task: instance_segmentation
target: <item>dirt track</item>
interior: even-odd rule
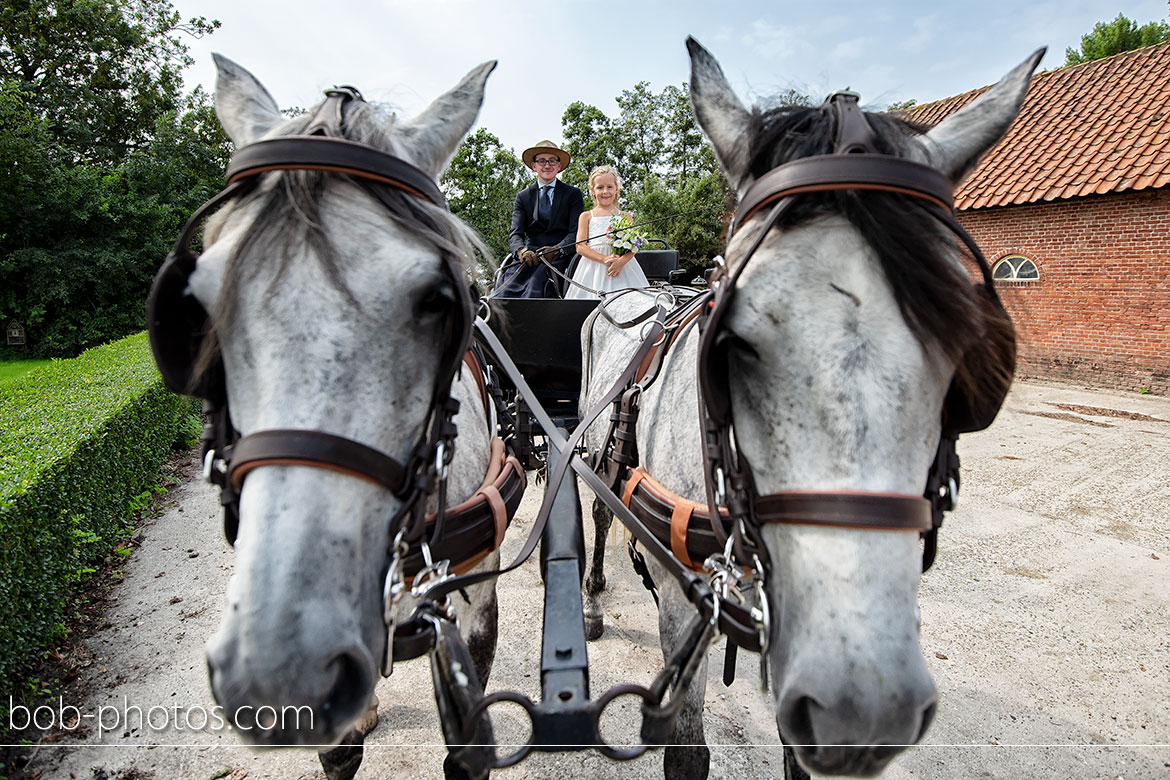
[[[943,526],[938,562],[921,584],[922,643],[941,695],[938,716],[924,743],[900,756],[886,773],[886,778],[1170,778],[1170,399],[1018,384],[993,428],[960,441],[965,475],[960,507]],[[202,647],[217,624],[233,559],[221,536],[215,491],[192,477],[171,493],[172,507],[137,534],[142,544],[130,559],[106,628],[88,639],[90,701],[64,702],[92,714],[100,707],[180,708],[189,713],[211,708]],[[27,771],[45,778],[95,778],[98,765],[113,778],[321,778],[313,752],[292,750],[254,752],[226,730],[116,730],[100,737],[92,726],[85,740],[66,739],[39,747]],[[360,779],[441,777],[442,750],[427,666],[422,660],[400,666],[379,688],[383,722],[370,738]],[[712,777],[779,777],[781,762],[773,718],[756,686],[752,658],[740,656],[740,679],[728,690],[713,672],[707,698],[707,735],[712,747]],[[606,637],[590,646],[593,696],[620,681],[648,683],[660,665],[653,605],[622,555],[611,552]],[[540,594],[535,566],[526,566],[501,586],[501,645],[490,689],[514,688],[538,699]],[[660,776],[660,753],[624,765],[583,753],[533,756],[496,777],[584,777],[647,778]],[[506,542],[505,557],[517,550],[528,527],[523,515]],[[613,724],[612,733],[634,735],[633,721]],[[712,669],[722,669],[722,642],[712,652]]]

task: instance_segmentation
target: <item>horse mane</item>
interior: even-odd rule
[[[319,200],[338,175],[315,171],[289,170],[264,174],[279,178],[275,186],[259,188],[241,198],[239,206],[261,200],[260,212],[228,259],[223,282],[224,290],[247,282],[257,269],[241,260],[256,246],[262,246],[266,260],[280,264],[272,281],[274,286],[284,274],[297,248],[307,245],[313,249],[331,285],[356,307],[360,304],[345,285],[341,269],[345,259],[336,252],[326,236],[320,216]],[[477,233],[447,210],[394,188],[387,188],[388,197],[381,201],[389,217],[399,226],[444,255],[454,256],[470,281],[478,281],[478,260],[493,266],[490,250]],[[403,157],[393,114],[377,106],[356,100],[346,105],[341,137]],[[195,378],[201,376],[218,356],[217,329],[232,327],[238,314],[234,296],[220,295],[208,334],[204,340],[194,371]],[[315,115],[315,108],[283,124],[273,135],[286,136],[301,134]]]
[[[1014,364],[1005,367],[1001,355],[1014,353],[1014,327],[1004,309],[986,304],[987,291],[972,283],[965,265],[947,260],[966,249],[932,211],[938,208],[912,196],[874,190],[842,190],[802,195],[781,224],[789,227],[831,212],[843,216],[871,246],[891,287],[900,311],[912,333],[925,346],[936,344],[956,366],[955,383],[975,397],[996,382],[1009,381]],[[837,120],[832,107],[784,106],[753,111],[749,128],[749,172],[758,179],[777,166],[800,158],[833,153]],[[911,138],[924,133],[927,128],[885,113],[866,113],[879,153],[907,157]]]

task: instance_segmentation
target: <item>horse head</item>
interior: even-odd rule
[[[838,190],[799,194],[774,226],[765,227],[767,208],[739,223],[726,251],[735,289],[719,333],[736,448],[749,467],[757,495],[827,491],[839,495],[920,497],[944,429],[943,405],[953,394],[977,401],[987,384],[1005,386],[1011,370],[988,356],[1014,344],[1007,314],[987,304],[988,293],[971,282],[953,235],[934,213],[938,204],[901,192]],[[936,691],[919,647],[917,594],[923,558],[917,532],[805,523],[798,519],[761,525],[758,536],[766,551],[766,589],[771,615],[769,658],[778,732],[810,771],[829,774],[874,775],[898,752],[922,738],[936,709]],[[832,105],[749,110],[738,101],[713,56],[691,38],[693,111],[741,198],[769,171],[795,160],[842,151],[837,142],[839,115]],[[958,182],[1006,131],[1019,110],[1041,49],[975,101],[926,133],[887,114],[864,114],[873,153],[909,159]],[[748,248],[758,242],[754,255],[741,270]]]
[[[190,291],[210,314],[224,370],[232,426],[245,437],[271,430],[320,432],[355,442],[408,465],[423,435],[442,379],[439,356],[452,351],[450,322],[468,318],[458,286],[468,284],[464,261],[484,245],[443,208],[399,189],[372,190],[358,177],[303,168],[264,172],[209,220],[204,235],[205,249],[189,279]],[[277,457],[249,471],[240,491],[235,566],[222,623],[206,649],[213,693],[234,724],[249,740],[262,744],[323,744],[337,740],[370,703],[387,639],[383,615],[383,578],[389,565],[393,523],[403,506],[403,495],[343,469],[309,467]],[[320,120],[327,134],[397,158],[433,184],[478,114],[492,62],[481,65],[414,119],[402,122],[357,98],[331,103],[324,109],[286,120],[265,88],[247,71],[217,54],[216,114],[238,150],[267,140],[312,133]],[[451,469],[450,495],[469,496],[481,480],[488,459],[486,426],[464,425]],[[483,414],[482,402],[463,397],[461,415]],[[457,382],[451,393],[459,400],[463,385]]]

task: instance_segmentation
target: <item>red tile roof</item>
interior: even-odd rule
[[[1003,140],[984,157],[979,166],[956,192],[956,209],[963,210],[1033,203],[1086,196],[1170,186],[1170,43],[1165,43],[1035,75],[1019,116]],[[984,88],[913,108],[903,114],[909,118],[932,126],[988,89]]]

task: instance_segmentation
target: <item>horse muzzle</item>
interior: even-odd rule
[[[250,648],[231,633],[226,623],[208,644],[206,656],[212,690],[216,701],[223,709],[223,716],[244,739],[256,745],[330,745],[339,741],[366,710],[373,695],[378,676],[373,656],[359,641],[340,642],[331,647],[319,648],[312,657],[295,650],[281,654]],[[315,656],[318,661],[305,661]]]

